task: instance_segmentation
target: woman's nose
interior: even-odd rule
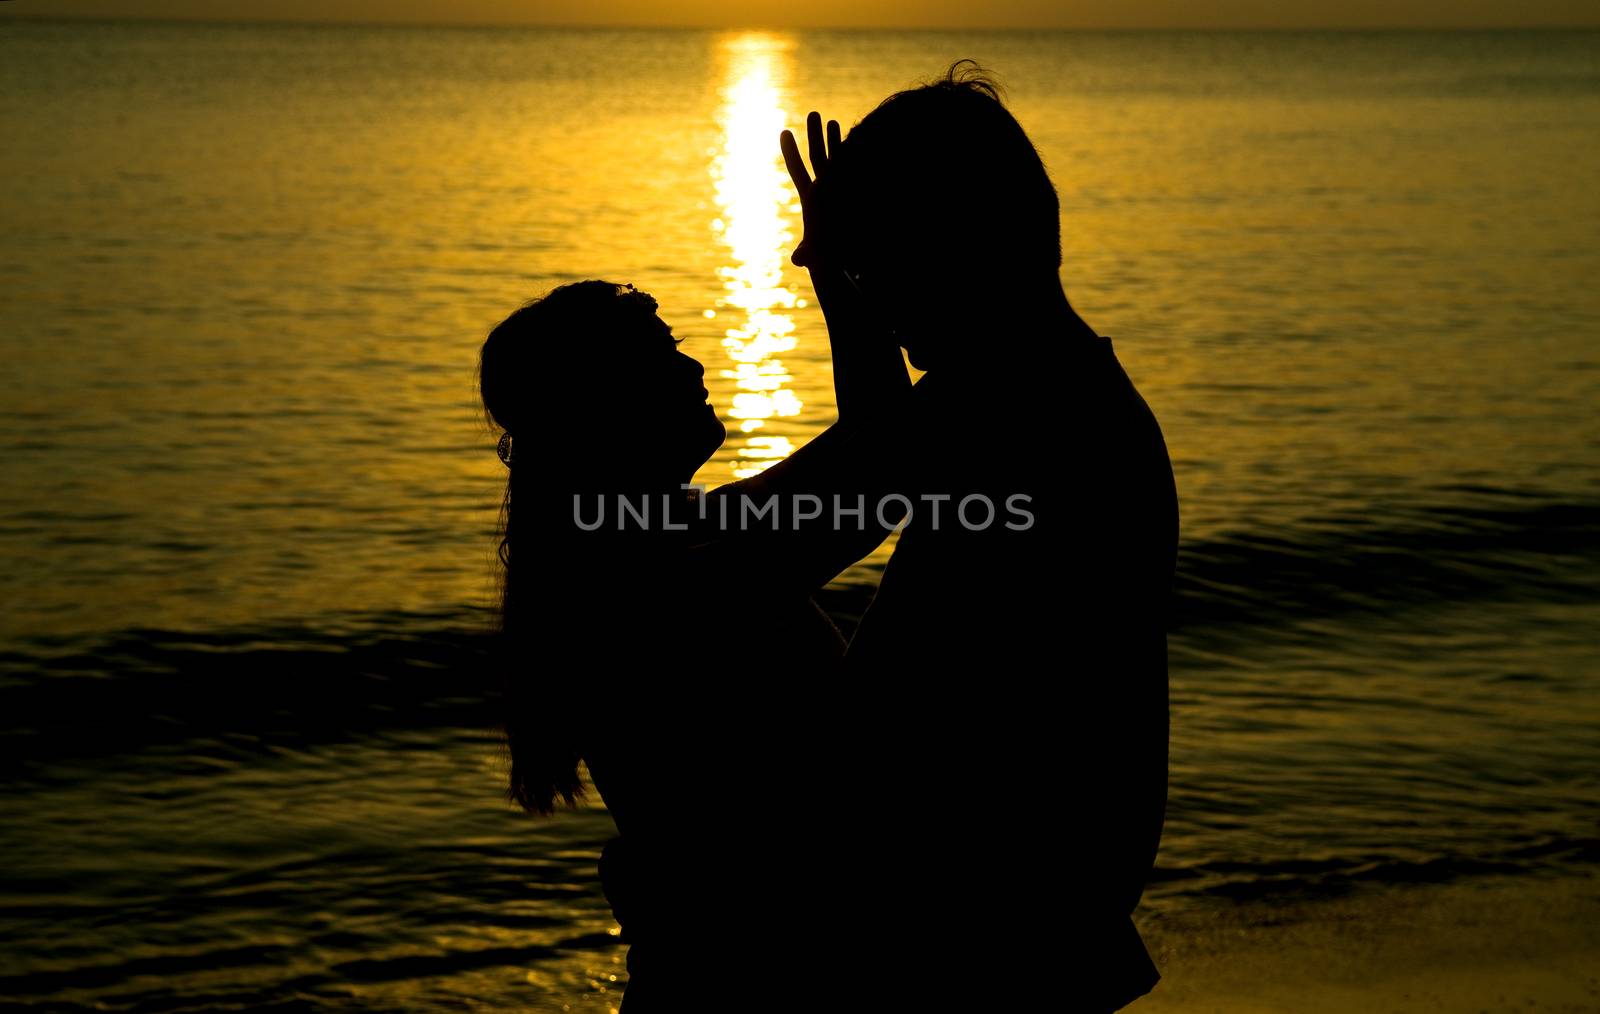
[[[705,370],[703,364],[696,359],[684,353],[678,353],[682,358],[682,364],[688,373],[697,381],[703,380]]]

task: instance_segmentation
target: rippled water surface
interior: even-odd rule
[[[1183,501],[1171,803],[1151,912],[1389,883],[1588,868],[1600,854],[1600,645],[1600,253],[1600,35],[1592,33],[1198,34],[709,33],[0,23],[0,354],[0,732],[8,789],[0,803],[0,996],[46,1007],[608,1008],[616,1003],[622,952],[592,868],[611,823],[598,808],[535,822],[504,807],[482,656],[501,468],[475,405],[474,356],[484,331],[518,303],[564,280],[603,276],[649,289],[706,373],[731,438],[701,477],[713,484],[760,469],[817,434],[834,414],[825,336],[804,275],[786,261],[798,226],[774,138],[815,105],[849,124],[887,93],[972,55],[997,71],[1062,191],[1068,293],[1118,353],[1164,425]],[[760,681],[761,631],[738,628],[713,651],[710,676]],[[561,423],[565,440],[614,410],[603,347],[587,372],[560,380],[593,392],[591,411]],[[1052,364],[1018,357],[1011,397],[1051,400]],[[847,573],[829,603],[854,612],[882,554]],[[1016,432],[1046,469],[1066,452],[1050,433]],[[732,968],[722,989],[759,991],[761,970]],[[1007,334],[979,334],[990,355],[1012,356]],[[593,455],[625,463],[629,446],[593,446]]]

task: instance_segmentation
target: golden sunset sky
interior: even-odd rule
[[[867,0],[672,0],[284,0],[0,0],[0,17],[80,17],[332,22],[726,27],[1111,28],[1521,27],[1600,26],[1600,4],[1592,0],[1271,0]]]

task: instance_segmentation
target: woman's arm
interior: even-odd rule
[[[871,413],[838,422],[777,464],[753,476],[712,490],[705,499],[710,530],[693,552],[712,579],[725,586],[780,591],[814,591],[869,553],[902,524],[906,511],[922,493],[920,478],[928,429],[921,392],[909,385],[902,393],[875,405]]]
[[[810,270],[811,280],[824,316],[831,346],[837,407],[841,421],[851,421],[877,413],[887,403],[908,389],[911,383],[901,349],[892,332],[875,324],[860,292],[856,290],[842,269],[814,266]]]
[[[839,123],[829,119],[825,138],[821,116],[813,110],[807,117],[808,146],[813,169],[809,173],[793,133],[785,129],[780,136],[780,148],[802,206],[804,233],[791,258],[796,265],[807,267],[827,327],[833,360],[836,400],[841,421],[851,421],[873,412],[911,386],[901,349],[891,329],[877,319],[846,270],[848,259],[821,232],[816,188],[829,167],[830,156],[841,144]]]
[[[802,205],[806,230],[791,259],[808,270],[827,326],[833,358],[839,420],[798,451],[757,475],[713,490],[705,502],[712,524],[707,537],[691,551],[699,567],[724,587],[813,591],[874,549],[902,522],[904,506],[892,496],[915,497],[911,477],[918,402],[898,342],[869,306],[844,268],[845,255],[820,235],[815,188],[828,170],[829,154],[841,144],[838,122],[829,120],[825,136],[821,115],[812,111],[806,121],[812,167],[809,172],[792,132],[782,131],[780,147]]]

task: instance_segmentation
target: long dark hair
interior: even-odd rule
[[[558,798],[571,806],[585,794],[578,768],[581,758],[580,727],[569,681],[560,676],[561,661],[537,635],[541,622],[534,599],[540,506],[544,501],[534,468],[547,463],[534,458],[547,417],[558,413],[551,404],[563,370],[559,351],[604,322],[627,287],[604,281],[584,281],[561,286],[517,309],[489,333],[479,355],[479,390],[490,425],[509,434],[509,475],[501,511],[499,548],[501,601],[498,660],[502,671],[506,705],[504,727],[509,759],[508,798],[531,813],[552,813]]]

